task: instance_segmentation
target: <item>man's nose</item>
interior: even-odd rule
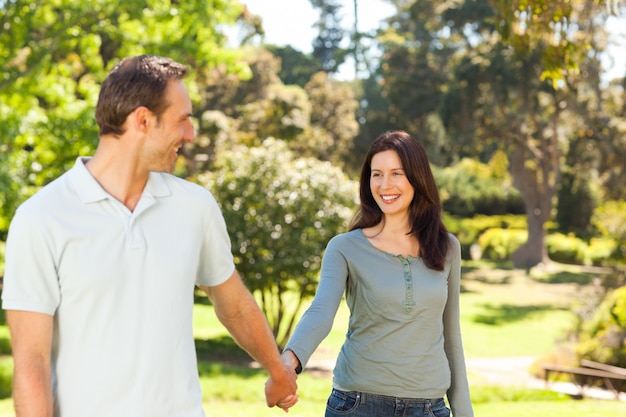
[[[184,132],[183,139],[186,142],[192,142],[195,138],[195,130],[191,122],[188,122]]]

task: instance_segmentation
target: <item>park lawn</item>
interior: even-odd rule
[[[603,400],[591,400],[587,399],[582,401],[572,400],[556,402],[552,401],[506,402],[492,402],[474,405],[475,417],[552,417],[556,416],[571,417],[590,417],[623,416],[626,412],[626,404],[623,402]]]
[[[474,270],[464,271],[462,282],[463,292],[461,296],[461,323],[466,357],[541,356],[553,349],[556,340],[560,339],[575,324],[575,315],[572,311],[572,307],[581,293],[581,286],[575,282],[549,283],[539,281],[529,278],[523,270],[484,268]],[[331,358],[335,357],[343,342],[350,313],[344,301],[339,309],[330,334],[321,344],[316,354]],[[194,319],[195,338],[208,339],[228,334],[217,320],[210,305],[197,304]],[[299,312],[300,316],[308,304]]]
[[[519,270],[481,270],[465,273],[462,283],[464,291],[461,296],[461,322],[466,358],[485,357],[527,356],[540,357],[554,349],[555,342],[564,337],[567,330],[574,326],[576,317],[572,309],[581,293],[581,287],[575,283],[545,283],[532,280]]]
[[[574,322],[575,317],[571,310],[581,296],[583,287],[574,280],[537,280],[529,278],[523,271],[507,269],[467,268],[463,273],[461,303],[461,321],[467,357],[542,356],[548,355],[557,341]],[[267,374],[262,370],[250,365],[250,359],[237,347],[216,318],[210,304],[196,304],[194,318],[194,334],[197,340],[200,377],[207,416],[254,417],[285,416],[282,410],[265,407],[263,389]],[[623,415],[626,411],[626,403],[606,400],[573,400],[544,391],[515,387],[492,387],[479,385],[471,387],[476,417],[566,416],[571,417],[590,417],[612,415]],[[298,378],[300,401],[289,413],[289,417],[310,417],[323,415],[326,401],[331,385],[330,376],[317,376],[307,371]],[[349,315],[347,307],[342,302],[332,332],[319,347],[315,356],[333,360],[343,341]],[[0,417],[13,416],[12,399],[0,400]]]
[[[556,416],[579,417],[593,417],[622,416],[626,411],[626,406],[623,402],[596,400],[569,400],[565,401],[492,402],[474,405],[475,417],[551,417]],[[205,409],[207,417],[217,416],[240,417],[274,417],[278,416],[295,417],[323,417],[325,398],[321,402],[307,398],[303,394],[300,402],[287,414],[276,408],[267,408],[263,401],[242,401],[238,400],[214,399],[205,400]],[[14,417],[12,398],[0,400],[0,417]],[[304,385],[301,389],[306,389],[308,384],[300,383]]]

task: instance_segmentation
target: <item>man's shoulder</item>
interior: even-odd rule
[[[49,209],[54,205],[60,202],[67,202],[67,194],[68,190],[67,185],[67,181],[69,176],[69,172],[66,172],[41,188],[19,205],[19,210],[23,211],[30,210],[37,210],[40,208],[48,208]]]
[[[208,189],[199,184],[172,174],[166,173],[153,173],[161,181],[165,184],[169,192],[173,196],[177,198],[177,200],[184,200],[191,203],[195,202],[202,205],[207,204],[211,205],[216,204],[216,200],[212,192]]]
[[[156,175],[169,186],[171,186],[183,192],[186,192],[195,195],[204,196],[213,194],[208,189],[188,179],[182,178],[173,174],[161,172],[157,173],[152,173],[152,175]]]

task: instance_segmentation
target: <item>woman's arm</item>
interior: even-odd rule
[[[444,312],[443,323],[444,321],[444,338],[445,342],[444,347],[450,365],[451,375],[451,386],[448,392],[448,398],[454,417],[474,417],[469,391],[461,332],[460,321],[460,289],[461,265],[460,244],[456,238],[451,238],[451,244],[449,250],[451,254],[452,263],[448,280],[448,298]]]
[[[283,354],[283,359],[292,365],[297,360],[301,366],[305,367],[311,356],[318,346],[330,332],[334,323],[334,319],[346,289],[348,274],[348,264],[339,248],[339,242],[333,238],[329,243],[323,256],[319,282],[314,299],[310,306],[305,312],[296,327],[284,351],[292,353]]]

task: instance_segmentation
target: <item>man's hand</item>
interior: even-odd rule
[[[298,400],[298,396],[296,395],[290,395],[284,399],[279,401],[276,406],[282,409],[287,413],[289,412],[289,408],[296,404]]]
[[[281,371],[276,375],[270,375],[270,376],[265,385],[266,404],[270,407],[277,406],[287,412],[288,412],[289,408],[296,404],[298,400],[297,392],[297,385],[296,380],[297,376],[294,370],[285,365]]]
[[[201,286],[213,303],[216,315],[220,321],[227,329],[235,341],[265,368],[270,376],[265,385],[266,402],[269,407],[278,406],[286,411],[297,402],[297,388],[295,371],[284,363],[281,357],[273,335],[265,317],[252,295],[245,286],[235,270],[230,278],[220,285],[211,287]]]

